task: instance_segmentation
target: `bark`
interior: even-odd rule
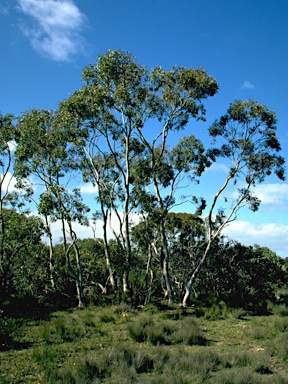
[[[56,288],[55,287],[54,274],[54,267],[53,263],[54,255],[53,241],[52,234],[47,216],[45,214],[45,223],[48,230],[49,246],[49,261],[50,279],[52,289]]]
[[[87,148],[83,147],[84,151],[85,152],[89,162],[89,164],[91,168],[93,177],[98,187],[100,204],[101,208],[101,212],[103,220],[103,233],[104,249],[107,269],[108,269],[110,283],[115,294],[117,290],[117,286],[115,280],[113,271],[111,265],[110,258],[110,254],[108,242],[107,229],[107,212],[105,212],[105,207],[103,199],[101,199],[101,195],[100,191],[103,187],[103,183],[101,180],[99,172],[99,168],[96,167],[93,161],[93,157],[90,152]]]
[[[166,287],[166,291],[168,298],[168,304],[173,304],[174,300],[173,290],[172,289],[172,285],[169,273],[169,250],[168,248],[166,235],[165,228],[165,224],[163,219],[161,219],[160,228],[161,232],[161,236],[162,246],[164,254],[162,269],[162,273],[164,278]]]
[[[78,307],[84,307],[85,300],[83,288],[83,275],[82,270],[81,259],[79,249],[76,242],[77,238],[75,232],[73,231],[72,224],[71,222],[68,222],[70,238],[71,238],[76,260],[77,270],[74,274],[76,282],[76,286],[78,302]]]
[[[169,273],[169,258],[170,258],[168,245],[167,242],[166,232],[165,227],[165,218],[161,212],[162,217],[160,219],[160,230],[162,247],[164,255],[164,257],[161,263],[160,264],[162,271],[163,277],[165,282],[166,290],[166,294],[168,297],[168,304],[173,304],[174,300],[172,285]],[[162,197],[161,196],[159,189],[158,183],[156,177],[153,178],[154,188],[159,205],[162,211],[164,210]],[[166,217],[167,213],[165,213]]]
[[[107,216],[105,213],[104,209],[103,204],[101,204],[101,208],[103,220],[103,232],[104,250],[105,254],[106,264],[108,270],[110,283],[115,294],[117,290],[116,282],[115,281],[113,272],[110,261],[110,254],[108,242],[107,229]]]
[[[67,265],[68,270],[74,278],[75,280],[76,288],[78,303],[78,307],[83,307],[84,305],[84,296],[82,278],[82,273],[80,257],[79,251],[77,254],[77,245],[75,249],[75,234],[72,229],[71,224],[68,223],[69,228],[69,232],[71,239],[72,242],[68,247],[65,226],[65,221],[63,213],[62,215],[62,226],[63,242],[63,246],[65,254]],[[77,272],[76,272],[71,263],[70,254],[72,246],[74,248],[76,260],[77,268]]]
[[[223,185],[215,195],[209,211],[208,220],[208,235],[207,246],[205,250],[202,258],[191,276],[189,281],[186,287],[186,291],[182,303],[183,307],[187,307],[187,302],[193,288],[193,284],[208,256],[212,244],[215,239],[219,236],[222,231],[230,222],[234,220],[234,216],[236,216],[237,211],[241,205],[245,200],[246,194],[239,198],[231,208],[230,212],[219,226],[215,230],[213,227],[213,220],[212,218],[215,207],[219,197],[226,188],[230,181],[234,177],[235,173],[233,174],[229,174],[225,180]],[[241,156],[234,168],[236,170],[233,172],[238,172],[240,167]],[[247,192],[252,184],[252,180],[248,185]]]
[[[129,284],[130,271],[131,263],[131,243],[130,239],[129,220],[129,214],[130,192],[130,162],[129,145],[131,132],[129,129],[129,133],[126,138],[126,145],[125,149],[126,153],[125,158],[126,168],[125,181],[124,179],[125,185],[125,189],[124,212],[124,237],[125,241],[126,259],[126,266],[123,277],[123,292],[128,293],[130,289]]]
[[[146,268],[145,279],[145,299],[144,306],[148,304],[150,298],[149,289],[149,274],[151,262],[152,256],[152,252],[150,243],[148,241],[148,256]],[[153,275],[152,276],[153,278]]]
[[[193,288],[193,284],[201,269],[204,264],[209,253],[211,247],[212,241],[209,241],[202,258],[198,264],[190,278],[190,279],[186,287],[185,294],[183,299],[182,304],[183,307],[187,307],[187,302],[189,298]]]

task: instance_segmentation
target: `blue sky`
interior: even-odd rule
[[[206,129],[215,119],[226,111],[230,103],[237,99],[254,99],[274,110],[278,117],[278,134],[283,150],[282,155],[288,160],[288,107],[287,103],[288,83],[288,1],[282,0],[137,0],[0,0],[0,43],[1,47],[0,108],[3,114],[13,113],[17,116],[31,108],[56,109],[58,103],[82,86],[81,73],[85,66],[96,61],[98,54],[104,54],[108,49],[128,51],[142,64],[150,68],[160,65],[169,70],[174,65],[190,67],[203,67],[216,78],[220,86],[218,94],[205,103],[207,110],[207,122],[203,125],[191,123],[191,132],[205,136]],[[288,184],[271,177],[255,190],[262,201],[261,209],[255,214],[243,209],[235,223],[228,228],[227,234],[245,244],[258,244],[269,247],[283,257],[288,255],[288,222],[287,218],[288,198]],[[214,195],[211,181],[225,176],[219,165],[205,174],[202,186],[203,192],[207,197]]]

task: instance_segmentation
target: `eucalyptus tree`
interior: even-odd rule
[[[10,193],[9,188],[11,184],[13,176],[11,173],[13,168],[13,155],[11,149],[10,143],[15,139],[15,129],[12,122],[13,116],[11,115],[7,115],[3,116],[1,113],[0,118],[0,153],[1,157],[0,162],[1,171],[0,178],[0,227],[1,232],[0,241],[0,262],[1,284],[1,289],[4,289],[5,284],[5,276],[8,272],[10,260],[8,260],[5,250],[4,243],[5,245],[5,239],[6,225],[4,213],[4,208],[9,202],[11,194]]]
[[[24,290],[21,277],[20,279],[19,277],[23,271],[19,271],[23,266],[33,262],[29,259],[35,257],[35,250],[41,243],[41,239],[44,232],[44,226],[42,220],[38,217],[31,215],[27,215],[14,209],[9,209],[3,208],[1,215],[1,222],[0,235],[1,239],[0,248],[0,254],[1,258],[0,263],[0,290],[2,294],[14,292],[16,291],[19,294],[22,290],[22,295]]]
[[[193,214],[184,213],[168,212],[165,222],[165,234],[170,258],[169,267],[171,282],[173,285],[173,291],[177,297],[181,298],[185,290],[185,285],[187,281],[187,276],[191,268],[191,264],[195,266],[197,261],[201,256],[201,250],[205,244],[205,238],[206,230],[204,222],[201,217]],[[132,228],[132,238],[136,248],[137,256],[146,254],[148,248],[146,275],[146,304],[151,295],[151,286],[155,289],[159,278],[159,272],[155,270],[155,264],[160,264],[162,245],[161,232],[162,230],[155,214],[145,218],[141,222]]]
[[[57,118],[57,113],[47,110],[32,110],[25,113],[18,119],[17,128],[17,143],[15,169],[15,173],[18,178],[28,178],[34,175],[34,182],[39,184],[38,188],[45,188],[36,202],[39,214],[45,218],[46,230],[49,239],[50,253],[50,268],[52,289],[54,285],[53,246],[51,223],[60,220],[62,226],[63,244],[68,268],[75,280],[76,284],[79,306],[83,305],[84,298],[80,255],[76,244],[77,236],[73,228],[73,222],[77,221],[81,224],[87,225],[88,223],[85,215],[89,209],[83,203],[78,189],[74,189],[72,193],[68,190],[68,186],[73,174],[77,167],[72,154],[72,147],[68,147],[74,132],[62,129]],[[77,264],[76,271],[72,264],[70,258],[71,251],[73,248]],[[31,183],[31,187],[36,186]]]
[[[13,202],[14,198],[12,193],[13,175],[13,142],[15,139],[15,128],[13,124],[13,115],[4,115],[0,114],[0,173],[0,217],[2,229],[2,233],[4,233],[3,226],[4,225],[2,217],[3,208],[9,204],[9,202]]]
[[[10,114],[4,115],[0,114],[0,272],[1,288],[5,289],[10,267],[13,260],[20,248],[24,247],[26,243],[25,241],[21,242],[22,236],[21,225],[19,225],[19,238],[17,242],[17,232],[11,233],[14,223],[17,221],[18,217],[15,210],[23,206],[22,195],[20,191],[16,192],[15,188],[14,165],[14,156],[16,131],[13,122],[14,116]],[[15,215],[11,210],[15,211]],[[35,232],[31,231],[31,235]],[[26,239],[30,239],[28,235]]]
[[[111,224],[111,211],[114,210],[119,220],[121,230],[122,228],[122,222],[117,210],[116,205],[117,198],[122,194],[118,184],[119,176],[118,172],[115,169],[114,158],[104,153],[98,145],[98,132],[94,130],[93,134],[91,131],[92,138],[83,148],[85,157],[82,161],[82,171],[84,180],[89,181],[94,185],[97,190],[98,195],[96,199],[100,207],[100,211],[96,211],[94,215],[95,223],[99,217],[103,222],[103,234],[104,250],[107,270],[109,275],[108,279],[114,292],[118,291],[111,260],[108,233],[108,229],[109,221]],[[117,233],[111,225],[111,229],[118,240],[119,238]],[[120,234],[123,240],[123,231],[120,230]],[[122,244],[120,240],[118,244]]]
[[[157,256],[159,260],[165,284],[165,296],[168,296],[169,303],[173,303],[173,289],[170,277],[169,268],[170,251],[169,242],[167,235],[166,224],[171,208],[180,203],[175,201],[175,193],[180,187],[184,189],[183,184],[189,185],[192,181],[197,182],[199,177],[207,166],[211,164],[210,160],[205,154],[203,144],[193,135],[180,139],[177,145],[168,150],[167,137],[168,133],[162,137],[162,143],[156,147],[148,142],[141,133],[142,140],[144,141],[147,152],[145,160],[141,159],[134,173],[137,173],[137,177],[138,181],[134,188],[137,198],[138,204],[141,208],[144,219],[156,222],[160,230],[156,232],[159,238],[158,241],[154,238],[153,242],[147,231],[147,238],[149,245],[148,250],[152,249]],[[192,199],[197,205],[197,214],[199,214],[204,205],[202,198],[198,199],[194,196]],[[148,260],[152,259],[149,255]],[[160,246],[156,246],[157,242]]]
[[[193,284],[209,254],[212,244],[227,225],[236,219],[240,209],[245,206],[254,212],[258,209],[260,201],[253,192],[255,185],[263,182],[269,176],[274,173],[280,180],[284,180],[284,158],[279,155],[281,148],[279,141],[276,135],[276,114],[267,107],[252,100],[246,101],[236,101],[230,105],[227,113],[214,122],[208,131],[214,139],[214,144],[219,140],[220,146],[210,150],[211,159],[221,158],[227,163],[228,171],[223,184],[215,194],[208,212],[207,221],[207,231],[206,248],[200,261],[194,270],[188,282],[182,304],[186,306]],[[234,195],[225,196],[231,183],[234,187]],[[221,202],[222,206],[218,207]]]
[[[137,205],[137,198],[133,193],[133,189],[138,181],[132,175],[135,164],[140,164],[146,154],[153,156],[159,146],[160,160],[167,151],[167,139],[170,131],[178,131],[186,126],[191,117],[204,119],[205,111],[202,100],[215,94],[218,88],[216,80],[207,74],[203,68],[195,69],[174,67],[169,71],[165,71],[160,66],[150,71],[145,67],[137,63],[130,54],[120,51],[108,51],[106,55],[99,57],[96,63],[85,68],[83,72],[84,85],[61,105],[62,114],[67,123],[87,133],[87,139],[83,144],[88,159],[92,164],[96,158],[87,147],[92,144],[101,153],[102,159],[107,158],[112,162],[111,169],[114,173],[110,197],[106,195],[104,204],[110,212],[114,212],[119,221],[120,233],[117,237],[126,253],[126,266],[123,278],[123,292],[129,292],[129,275],[132,256],[130,226],[133,210]],[[169,299],[173,301],[172,291],[169,286]],[[169,277],[166,273],[166,280],[169,285]],[[156,168],[154,163],[154,173]]]

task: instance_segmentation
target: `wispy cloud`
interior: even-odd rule
[[[29,38],[33,48],[46,57],[56,61],[67,61],[74,55],[83,52],[84,39],[80,33],[86,22],[86,17],[73,2],[72,0],[18,0],[18,9],[23,13],[34,18],[34,23],[31,27],[26,24],[21,28],[24,34]]]
[[[241,89],[247,89],[254,90],[255,88],[254,84],[253,84],[250,82],[246,80],[246,82],[245,80],[241,86]]]
[[[255,195],[260,199],[262,204],[270,205],[274,207],[275,208],[283,207],[288,205],[288,184],[284,183],[276,183],[272,184],[261,184],[256,186],[254,190]]]
[[[251,190],[253,194],[259,198],[261,202],[261,206],[264,205],[271,211],[282,209],[284,208],[287,209],[288,205],[288,183],[271,183],[269,184],[261,184],[257,185]],[[245,188],[246,184],[243,182],[239,182],[236,189],[228,190],[225,195],[227,197],[230,199],[237,199],[238,195],[238,188]]]
[[[269,248],[280,256],[284,257],[288,256],[288,248],[286,240],[288,236],[288,226],[281,224],[270,223],[266,224],[255,224],[250,222],[237,220],[238,221],[233,222],[224,230],[224,234],[240,242],[245,245],[251,245],[258,244],[261,246],[265,246]]]
[[[7,15],[9,14],[9,11],[7,7],[0,5],[0,14]]]

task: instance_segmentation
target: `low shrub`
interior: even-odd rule
[[[160,320],[156,322],[146,315],[143,315],[128,325],[128,331],[131,338],[135,341],[140,343],[143,342],[148,342],[154,345],[161,344],[168,345],[175,344],[198,345],[204,345],[207,341],[195,320],[196,319],[188,318],[177,322],[170,320]]]
[[[272,356],[276,356],[280,358],[285,361],[287,361],[288,359],[288,332],[287,332],[280,335],[275,339],[268,342],[266,349],[267,353]]]
[[[228,307],[224,301],[220,301],[219,303],[214,303],[206,310],[204,315],[205,319],[212,320],[222,319],[226,319],[228,316],[230,311]]]
[[[187,318],[180,322],[178,329],[171,335],[171,343],[173,344],[177,344],[182,343],[188,345],[206,345],[207,341],[197,323],[194,318]]]
[[[234,318],[238,320],[245,318],[245,317],[247,314],[247,313],[244,309],[240,308],[231,308],[228,314],[228,316]]]
[[[279,304],[277,305],[273,305],[271,309],[273,314],[279,316],[287,316],[288,314],[288,306],[285,304]]]
[[[275,382],[273,381],[266,381],[266,378],[263,378],[263,376],[260,376],[253,372],[248,368],[233,368],[235,369],[224,370],[219,372],[214,376],[213,377],[213,384],[262,384],[270,382],[271,384]]]

